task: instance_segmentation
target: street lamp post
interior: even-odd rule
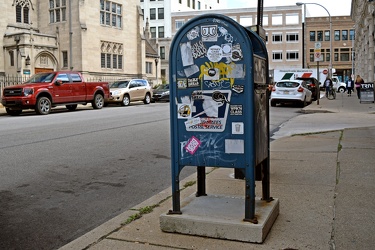
[[[159,59],[157,58],[155,58],[156,73],[156,85],[158,85],[158,65]]]
[[[327,12],[329,16],[330,30],[330,55],[329,66],[328,75],[330,79],[332,76],[332,35],[333,37],[332,30],[332,25],[331,16],[329,12],[323,5],[316,3],[309,3],[297,2],[296,5],[298,6],[305,5],[305,9],[306,7],[306,5],[309,4],[317,5],[323,8]]]

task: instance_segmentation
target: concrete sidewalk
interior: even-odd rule
[[[61,248],[62,249],[134,249],[373,249],[375,242],[373,235],[375,228],[375,153],[375,107],[373,103],[361,104],[355,96],[349,97],[339,94],[336,100],[321,99],[318,106],[316,102],[303,109],[304,113],[288,122],[278,131],[277,138],[271,144],[271,195],[280,200],[280,213],[263,244],[256,244],[161,232],[159,222],[159,216],[171,209],[171,189],[166,190],[138,205]],[[207,168],[207,194],[211,196],[216,195],[224,195],[231,196],[235,199],[243,198],[245,193],[245,181],[233,179],[233,169],[216,168]],[[194,174],[181,182],[181,187],[187,184],[181,193],[181,200],[195,194],[196,184],[191,185],[196,179]],[[257,197],[261,196],[261,182],[257,182]]]

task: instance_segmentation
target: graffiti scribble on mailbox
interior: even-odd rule
[[[197,164],[204,165],[204,161],[213,160],[217,162],[222,162],[231,163],[237,160],[235,159],[227,159],[222,156],[222,149],[225,145],[225,140],[224,138],[228,135],[207,133],[208,134],[203,134],[198,137],[192,136],[199,141],[199,145],[193,144],[195,145],[195,150],[192,154],[186,147],[192,139],[185,137],[185,140],[180,142],[180,152],[181,160],[189,159],[194,155],[193,157],[198,160],[201,159],[202,162],[198,162]]]
[[[212,81],[215,87],[215,82],[220,83],[222,87],[222,82],[229,82],[228,88],[230,88],[234,83],[234,78],[230,78],[229,76],[232,76],[232,70],[237,69],[234,63],[227,64],[222,62],[219,63],[215,62],[205,62],[205,64],[200,66],[200,73],[199,78],[201,81],[208,80]]]

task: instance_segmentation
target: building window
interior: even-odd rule
[[[287,51],[286,56],[286,60],[290,61],[294,61],[299,59],[299,55],[298,51]]]
[[[166,57],[165,52],[165,48],[166,47],[162,46],[159,48],[160,58],[161,59],[165,59],[165,55]]]
[[[286,14],[285,18],[286,24],[287,25],[299,24],[299,18],[298,14]]]
[[[150,62],[146,62],[146,73],[148,74],[152,74],[152,63]]]
[[[330,60],[330,51],[331,50],[327,49],[326,57],[326,61],[329,62]]]
[[[122,28],[122,5],[108,1],[104,0],[100,0],[100,24],[119,28]]]
[[[185,23],[184,20],[176,20],[175,23],[175,27],[176,31],[180,29],[184,24]]]
[[[323,41],[323,31],[317,31],[317,41]]]
[[[201,2],[200,1],[196,2],[198,3],[198,10],[201,10]]]
[[[241,25],[246,27],[247,26],[251,26],[252,24],[252,16],[241,16],[240,18],[240,22],[239,22]]]
[[[325,33],[325,41],[330,41],[330,31],[326,30]]]
[[[348,40],[348,30],[342,30],[342,40]]]
[[[30,5],[29,1],[21,0],[17,0],[16,2],[15,0],[16,8],[16,22],[19,23],[24,23],[29,24],[29,3]]]
[[[282,61],[282,51],[274,51],[276,52],[272,52],[272,60],[275,61]]]
[[[273,14],[272,17],[272,23],[273,27],[275,25],[282,25],[283,21],[282,23],[282,16],[283,18],[282,14]]]
[[[315,31],[310,31],[310,41],[315,41],[316,40],[315,35]]]
[[[190,7],[190,0],[187,0],[187,7]]]
[[[334,33],[334,40],[336,41],[340,41],[340,30],[335,30]]]
[[[164,38],[164,26],[159,26],[158,29],[158,38]]]
[[[118,56],[119,55],[113,54],[112,57],[113,61],[112,59],[112,67],[116,69],[118,64],[117,62]]]
[[[14,51],[9,51],[9,54],[10,66],[14,66]]]
[[[324,62],[325,55],[324,51],[325,53],[325,49],[321,49],[321,56],[320,57],[321,61],[319,62]]]
[[[341,52],[340,55],[340,61],[350,61],[350,52],[349,48],[342,48],[340,52]]]
[[[355,33],[353,29],[352,28],[349,32],[350,40],[354,40],[355,36]]]
[[[334,61],[339,61],[339,53],[334,53]]]
[[[101,44],[101,68],[114,69],[122,69],[123,67],[123,62],[122,64],[123,56],[123,44],[104,41],[102,41]]]
[[[150,27],[150,30],[151,38],[156,38],[156,27]]]
[[[150,8],[150,20],[156,20],[156,9],[154,8]]]
[[[192,0],[192,8],[195,9],[195,0]]]
[[[263,26],[268,26],[268,15],[263,15],[263,21],[262,19],[263,23],[262,22]]]
[[[286,41],[289,42],[298,42],[299,38],[299,37],[298,33],[290,33],[286,34]]]
[[[272,42],[275,43],[281,43],[282,41],[282,34],[272,34]]]
[[[315,58],[314,57],[314,53],[310,53],[309,59],[310,57],[310,62],[314,62]]]
[[[164,8],[158,8],[158,19],[164,19]]]
[[[62,51],[62,66],[63,68],[67,68],[68,66],[68,55],[67,51]]]
[[[66,21],[66,0],[49,0],[49,9],[50,19],[50,23],[54,23]]]

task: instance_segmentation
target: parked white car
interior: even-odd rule
[[[278,104],[289,103],[297,103],[304,107],[312,102],[312,92],[308,88],[307,82],[302,80],[281,80],[275,84],[272,90],[270,100],[271,106],[274,107]]]

